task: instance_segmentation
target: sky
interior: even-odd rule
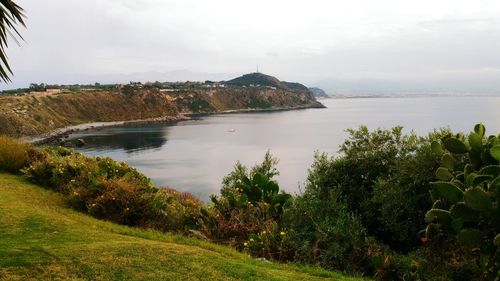
[[[0,89],[26,87],[31,83],[73,84],[78,83],[116,83],[134,80],[144,81],[211,80],[225,80],[244,73],[259,71],[275,76],[282,80],[301,82],[309,86],[320,86],[330,93],[384,91],[423,91],[500,92],[500,0],[421,0],[417,1],[395,0],[306,1],[262,0],[245,1],[235,0],[105,0],[16,0],[26,10],[28,28],[21,30],[24,40],[19,47],[12,42],[7,53],[14,75],[10,84],[0,83]]]

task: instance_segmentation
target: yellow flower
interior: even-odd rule
[[[265,229],[263,232],[262,230],[262,234],[266,234],[266,233]]]
[[[280,235],[284,236],[286,233],[282,231],[281,230]]]
[[[255,240],[252,238],[250,238],[250,242],[253,242]]]
[[[248,243],[246,242],[244,242],[244,246],[248,246]]]

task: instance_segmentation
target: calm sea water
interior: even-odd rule
[[[435,128],[449,127],[456,131],[469,132],[476,122],[483,122],[490,133],[500,133],[500,97],[433,97],[431,98],[379,98],[333,99],[321,101],[329,108],[323,109],[311,109],[281,112],[220,115],[214,115],[196,120],[181,122],[175,125],[162,125],[113,127],[79,133],[70,138],[83,138],[88,145],[79,150],[89,155],[109,156],[117,160],[126,161],[153,179],[158,185],[167,186],[192,193],[207,201],[209,194],[218,192],[222,178],[231,171],[234,164],[239,161],[248,166],[259,163],[268,149],[280,160],[278,167],[281,174],[278,178],[281,188],[290,192],[297,192],[304,183],[315,151],[326,152],[334,155],[346,136],[345,129],[366,125],[372,129],[380,127],[387,128],[398,125],[404,126],[406,131],[413,130],[422,136]]]

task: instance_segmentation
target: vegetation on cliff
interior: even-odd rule
[[[254,73],[247,74],[228,81],[226,83],[230,85],[243,86],[252,87],[261,86],[272,87],[285,90],[301,92],[307,93],[309,90],[307,87],[299,83],[291,82],[281,81],[274,77],[261,73],[258,72]]]
[[[85,123],[115,121],[123,121],[156,118],[176,115],[180,114],[221,112],[230,110],[281,109],[287,109],[311,107],[323,107],[308,91],[298,91],[287,88],[250,87],[234,86],[217,83],[157,83],[144,84],[136,83],[124,85],[110,85],[82,87],[73,87],[36,85],[30,90],[0,96],[0,133],[7,135],[19,137],[24,136],[34,136],[50,132],[58,128]]]

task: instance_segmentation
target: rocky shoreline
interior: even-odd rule
[[[319,109],[322,108],[326,108],[326,106],[325,106],[319,102],[317,102],[317,103],[309,105],[303,106],[299,106],[283,108],[279,108],[257,109],[241,109],[221,111],[209,112],[203,112],[193,113],[187,114],[187,116],[194,117],[203,116],[216,115],[227,114],[250,113],[258,113],[273,112],[286,111],[317,108]]]
[[[189,113],[183,113],[173,116],[165,116],[161,117],[135,120],[121,121],[99,122],[86,123],[62,128],[56,130],[50,133],[30,138],[25,138],[26,142],[36,145],[58,144],[64,144],[65,140],[72,134],[82,131],[87,131],[93,129],[97,129],[107,127],[127,125],[142,125],[163,123],[167,123],[167,124],[190,120],[194,117],[199,117],[220,114],[252,113],[272,112],[296,110],[316,108],[327,108],[322,104],[318,102],[317,103],[304,106],[300,106],[284,108],[252,109],[241,109],[221,111]]]
[[[87,131],[93,129],[97,129],[107,127],[119,126],[124,125],[152,124],[163,123],[174,123],[176,122],[189,120],[192,118],[186,114],[180,114],[175,116],[168,116],[144,119],[123,121],[97,122],[87,123],[71,126],[66,127],[58,129],[50,133],[35,137],[31,138],[25,138],[26,142],[36,145],[57,144],[63,143],[65,139],[69,137],[69,135],[82,131]]]

